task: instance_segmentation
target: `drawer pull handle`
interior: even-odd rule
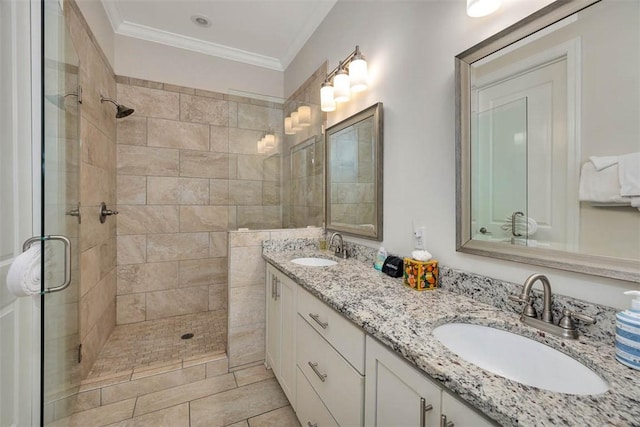
[[[323,322],[319,319],[319,315],[317,314],[309,313],[309,317],[311,317],[318,325],[324,329],[326,329],[328,326],[328,322]]]
[[[434,408],[431,404],[427,404],[425,399],[424,398],[420,398],[420,427],[426,427],[426,412],[430,411]]]
[[[275,294],[276,280],[276,276],[274,275],[272,275],[271,280],[271,295],[272,299],[275,299]]]
[[[317,423],[313,423],[313,424],[309,421],[308,420],[307,425],[309,427],[318,427]]]
[[[440,423],[440,427],[454,427],[454,422],[450,421],[447,421],[447,416],[443,414],[441,416]]]
[[[327,377],[327,374],[322,374],[318,369],[318,364],[317,362],[313,363],[309,361],[308,364],[314,372],[319,378],[322,382],[325,382]]]

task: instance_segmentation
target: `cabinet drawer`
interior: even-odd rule
[[[298,313],[321,335],[354,367],[364,376],[365,338],[365,333],[351,322],[340,314],[302,288],[300,287],[298,293]]]
[[[296,394],[297,406],[296,413],[302,427],[339,427],[337,423],[331,415],[319,397],[315,392],[307,379],[300,369],[297,369],[296,376],[296,388],[297,392]]]
[[[300,316],[298,316],[297,329],[297,366],[304,374],[315,391],[338,423],[342,426],[363,426],[364,390],[364,378]]]

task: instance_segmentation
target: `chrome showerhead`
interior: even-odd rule
[[[134,108],[127,107],[118,103],[112,99],[104,97],[101,94],[100,101],[103,102],[107,101],[112,103],[117,107],[116,118],[122,118],[126,117],[130,115],[134,112]]]

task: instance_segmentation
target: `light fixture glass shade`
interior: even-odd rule
[[[311,126],[311,110],[310,106],[300,106],[297,111],[298,115],[298,123],[300,127],[307,127]]]
[[[257,142],[257,152],[261,154],[265,153],[265,148],[264,137]]]
[[[296,111],[295,111],[291,113],[292,125],[292,129],[296,132],[303,130],[299,123],[299,113]]]
[[[349,101],[350,97],[350,81],[349,76],[344,69],[340,69],[335,76],[333,80],[334,90],[334,99],[336,103],[340,103],[344,102]]]
[[[467,0],[467,15],[471,17],[481,17],[486,16],[494,12],[499,8],[501,4],[501,0]]]
[[[325,112],[331,112],[336,110],[336,104],[334,98],[334,89],[333,85],[329,82],[324,82],[321,88],[320,94],[321,96],[321,110]]]
[[[353,93],[363,91],[367,89],[367,82],[368,76],[367,67],[367,63],[362,55],[357,55],[350,63],[349,67],[350,89]]]
[[[284,120],[284,126],[285,134],[290,135],[296,134],[292,127],[292,118],[290,117],[286,117]]]
[[[264,145],[267,150],[272,150],[275,146],[275,135],[271,134],[267,134],[264,138]]]

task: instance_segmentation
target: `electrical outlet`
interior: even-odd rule
[[[423,225],[414,229],[414,248],[418,250],[425,250],[425,237],[426,229]]]

